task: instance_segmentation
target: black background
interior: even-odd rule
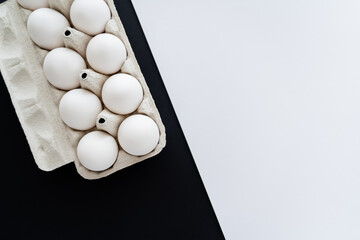
[[[117,172],[103,179],[90,181],[83,178],[77,173],[73,162],[52,172],[42,172],[36,165],[24,134],[13,107],[4,82],[0,80],[1,94],[1,148],[0,215],[1,219],[0,239],[128,239],[132,240],[143,239],[183,239],[224,239],[215,215],[174,111],[130,0],[115,0],[118,12],[122,20],[136,56],[161,115],[167,131],[167,146],[159,155],[143,162]]]

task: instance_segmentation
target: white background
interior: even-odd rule
[[[223,230],[228,240],[360,240],[360,0],[176,0],[132,0],[135,6],[155,58]]]

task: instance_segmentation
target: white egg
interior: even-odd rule
[[[118,145],[115,139],[110,135],[104,132],[100,131],[95,131],[87,134],[79,141],[77,148],[77,155],[79,160],[84,167],[90,170],[95,171],[102,171],[107,169],[111,167],[116,161],[119,149],[118,150]]]
[[[32,10],[35,10],[39,8],[48,8],[49,6],[48,0],[17,0],[18,3],[24,8]]]
[[[28,32],[32,40],[40,47],[49,50],[60,47],[64,47],[63,34],[65,28],[70,26],[69,22],[63,15],[56,11],[52,9],[48,8],[40,8],[31,13],[28,19],[27,24]]]
[[[121,124],[118,131],[118,140],[121,147],[128,153],[132,155],[139,156],[145,155],[149,153],[154,150],[157,145],[159,141],[159,130],[157,125],[154,120],[147,116],[138,114],[127,117]]]
[[[110,20],[111,16],[110,10],[108,6],[104,0],[75,0],[72,5],[70,9],[70,17],[73,24],[75,28],[87,34],[92,35],[96,35],[101,33],[105,31],[106,23]]]
[[[43,66],[45,76],[48,80],[53,86],[62,90],[69,90],[74,89],[80,87],[79,75],[82,70],[86,68],[86,64],[84,60],[76,51],[66,48],[57,48],[50,51],[45,58]]]
[[[59,105],[59,110],[60,116],[64,123],[70,127],[77,130],[87,130],[95,127],[96,123],[96,119],[98,115],[102,110],[102,104],[98,97],[94,94],[87,90],[83,89],[75,89],[66,93],[62,98]]]
[[[105,33],[104,34],[100,34],[92,38],[88,44],[86,51],[87,60],[90,65],[94,70],[104,74],[113,74],[119,71],[126,59],[127,54],[126,49],[122,41],[114,35]]]
[[[137,79],[129,74],[124,74],[122,73],[111,76],[104,84],[102,90],[102,99],[106,107],[111,111],[118,114],[129,114],[135,111],[139,106],[143,99],[143,90],[141,85]]]

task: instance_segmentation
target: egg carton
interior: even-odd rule
[[[120,148],[116,162],[111,168],[101,172],[91,171],[82,166],[77,157],[76,151],[79,140],[87,133],[97,130],[105,131],[115,137],[120,124],[127,116],[115,114],[105,108],[98,116],[96,128],[85,131],[78,131],[66,126],[60,117],[58,108],[60,100],[67,91],[57,89],[48,83],[43,71],[43,61],[48,52],[34,44],[27,32],[27,20],[32,11],[23,8],[14,0],[8,0],[0,5],[0,68],[16,112],[37,165],[41,170],[51,171],[69,163],[74,162],[78,173],[85,179],[98,179],[109,175],[117,171],[142,161],[158,154],[165,147],[166,141],[165,128],[130,44],[114,4],[113,0],[105,0],[109,7],[112,15],[111,20],[107,23],[105,31],[118,37],[123,41],[127,51],[127,59],[119,72],[131,75],[138,79],[144,91],[144,98],[138,109],[133,114],[145,114],[154,120],[159,128],[160,134],[160,139],[155,149],[148,154],[140,157],[131,155]],[[86,46],[92,37],[70,27],[64,30],[64,40],[65,46],[76,51],[85,58]],[[83,70],[79,76],[82,89],[87,89],[99,96],[103,84],[109,76],[98,73],[89,67]],[[59,11],[70,21],[69,14],[73,0],[49,0],[50,8]]]

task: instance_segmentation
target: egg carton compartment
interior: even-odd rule
[[[40,48],[31,39],[27,31],[27,20],[32,11],[21,7],[16,0],[9,0],[0,5],[0,64],[0,68],[17,114],[28,141],[36,163],[41,170],[50,171],[69,163],[74,162],[78,173],[86,179],[98,179],[106,176],[156,155],[166,146],[165,128],[135,56],[125,31],[112,0],[105,0],[111,12],[111,19],[106,23],[105,33],[113,34],[122,40],[127,51],[127,57],[119,72],[129,74],[138,80],[143,90],[143,99],[138,109],[130,114],[123,115],[112,112],[103,105],[103,111],[97,116],[95,128],[84,131],[75,130],[65,125],[59,114],[59,104],[61,99],[67,91],[59,90],[50,84],[44,74],[43,67],[44,59],[49,51]],[[159,141],[154,150],[143,156],[130,155],[119,146],[119,152],[116,160],[112,167],[100,172],[88,170],[80,162],[77,156],[77,147],[80,140],[85,134],[95,131],[107,132],[117,140],[117,134],[120,124],[128,117],[137,114],[145,115],[154,120],[159,130]],[[63,38],[65,47],[76,51],[83,57],[88,67],[79,73],[80,88],[89,90],[101,99],[101,90],[105,82],[111,75],[102,74],[91,68],[86,59],[86,48],[89,42],[93,37],[78,30],[72,25],[64,29]],[[51,8],[60,12],[71,22],[69,17],[72,0],[48,0]]]

